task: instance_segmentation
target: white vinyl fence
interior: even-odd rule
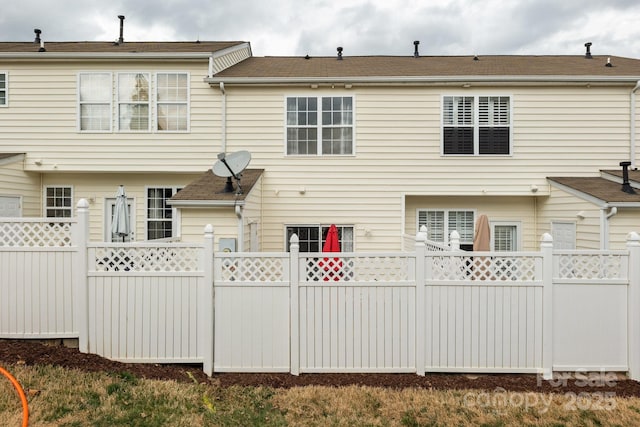
[[[167,242],[121,243],[88,243],[88,205],[81,200],[75,220],[7,220],[0,223],[0,338],[79,338],[80,350],[122,361],[164,363],[199,363],[205,372],[369,372],[494,372],[541,373],[548,378],[554,370],[606,370],[628,372],[633,379],[640,379],[640,235],[630,232],[627,251],[553,251],[551,236],[545,235],[538,252],[460,252],[454,231],[449,249],[428,247],[424,231],[416,234],[413,251],[381,253],[300,253],[296,235],[292,237],[290,253],[213,253],[213,228],[206,227],[203,244]]]

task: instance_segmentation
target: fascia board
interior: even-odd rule
[[[409,84],[414,83],[429,84],[478,83],[492,84],[509,83],[545,83],[582,84],[599,83],[636,84],[640,76],[519,76],[508,75],[504,76],[395,76],[323,77],[319,76],[313,77],[233,77],[215,76],[203,79],[207,83],[217,85],[221,82],[228,84],[250,85],[285,84],[340,83],[363,84]]]
[[[244,206],[245,202],[243,201],[226,201],[204,200],[174,200],[176,201],[167,200],[167,204],[171,205],[173,207],[187,207],[185,208],[194,207],[225,207]]]

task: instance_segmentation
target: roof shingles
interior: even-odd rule
[[[596,76],[600,77],[615,76],[635,76],[640,78],[640,60],[621,57],[611,57],[612,67],[605,66],[608,56],[595,56],[591,59],[586,59],[582,56],[541,56],[495,55],[493,56],[482,56],[476,61],[473,56],[422,56],[418,58],[395,56],[362,56],[346,57],[342,60],[338,60],[334,57],[312,57],[308,59],[304,57],[252,57],[217,74],[216,78],[270,78],[315,77],[319,78],[344,77],[409,77],[432,76]]]

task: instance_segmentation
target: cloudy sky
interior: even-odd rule
[[[584,54],[584,42],[593,41],[592,53],[640,58],[640,0],[325,0],[15,0],[3,5],[0,15],[0,41],[33,41],[33,28],[41,28],[44,41],[113,41],[120,35],[117,15],[125,15],[124,41],[240,40],[250,41],[255,56],[289,55],[333,56],[337,46],[344,46],[344,55],[412,55],[414,40],[419,40],[421,55],[520,54]]]

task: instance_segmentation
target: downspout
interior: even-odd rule
[[[243,210],[240,205],[236,204],[235,207],[235,213],[238,219],[238,252],[244,252],[244,227]]]
[[[636,169],[636,122],[635,118],[636,102],[636,92],[640,87],[640,79],[631,91],[630,102],[630,158],[632,171]]]
[[[608,205],[606,205],[601,208],[601,215],[600,238],[600,249],[603,250],[609,249],[609,219],[618,213],[617,207],[611,207],[607,213]]]
[[[226,153],[226,113],[226,93],[225,89],[224,82],[220,82],[219,85],[220,91],[222,95],[221,108],[221,148],[220,152]]]

